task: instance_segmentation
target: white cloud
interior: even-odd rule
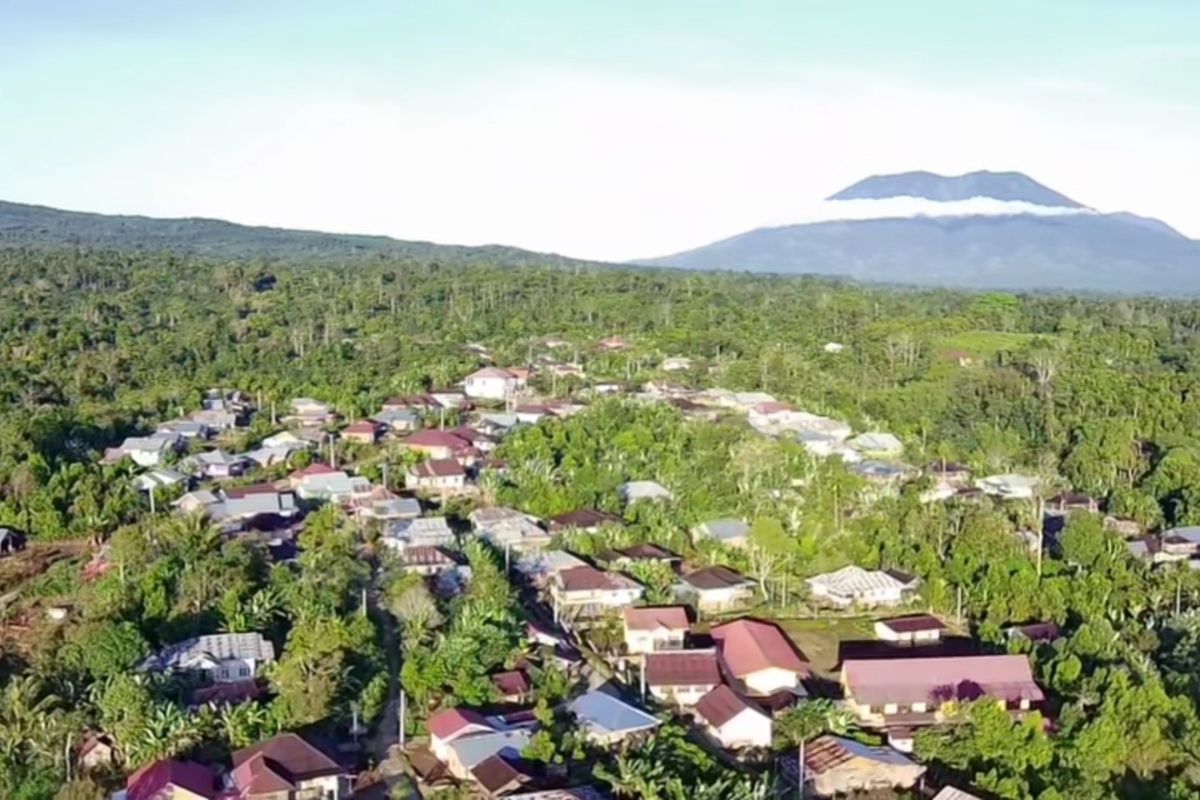
[[[504,90],[485,96],[428,102],[412,92],[359,97],[301,93],[291,98],[244,98],[219,101],[163,123],[158,145],[105,153],[93,166],[56,184],[55,194],[19,198],[105,211],[214,216],[245,222],[467,243],[499,242],[585,257],[619,259],[663,255],[757,227],[800,221],[824,197],[869,174],[924,169],[955,174],[977,169],[1018,170],[1090,206],[1160,216],[1190,234],[1200,236],[1200,221],[1190,195],[1200,176],[1192,144],[1200,134],[1195,115],[1163,127],[1153,117],[1127,118],[1118,106],[1035,102],[1022,94],[961,95],[896,84],[878,76],[815,73],[788,85],[742,89],[647,83],[592,74],[520,75]]]

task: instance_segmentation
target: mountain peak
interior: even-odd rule
[[[956,176],[945,176],[925,171],[915,171],[896,174],[871,176],[829,197],[831,201],[916,197],[938,202],[953,202],[983,197],[1003,201],[1019,201],[1039,206],[1082,209],[1082,205],[1019,172],[1002,172],[978,171]]]

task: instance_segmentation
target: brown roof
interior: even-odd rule
[[[432,459],[421,463],[412,468],[412,473],[419,477],[454,477],[466,475],[464,468],[455,459]]]
[[[621,524],[623,519],[613,514],[595,509],[580,509],[551,518],[550,522],[553,528],[566,528],[570,527],[585,528],[596,527],[607,524]]]
[[[620,555],[633,560],[676,560],[680,558],[677,554],[656,545],[649,543],[641,543],[617,551]]]
[[[373,434],[378,432],[378,424],[370,420],[362,420],[346,427],[343,431],[345,433],[369,433]]]
[[[645,658],[646,684],[653,686],[714,686],[721,683],[716,652],[712,650],[684,650],[682,651],[664,651],[647,654]]]
[[[502,695],[507,697],[525,695],[532,691],[532,684],[527,674],[522,670],[512,670],[495,674],[491,676],[492,683]]]
[[[129,777],[126,786],[126,797],[130,800],[153,800],[167,795],[173,787],[179,787],[199,797],[214,798],[217,794],[215,774],[206,766],[194,762],[171,759],[163,759],[141,769]]]
[[[429,717],[426,722],[427,729],[432,736],[445,740],[450,740],[474,726],[482,730],[495,730],[483,715],[475,711],[468,709],[451,708],[438,711]]]
[[[857,702],[874,706],[892,703],[907,705],[917,701],[938,704],[950,700],[971,700],[988,697],[1014,702],[1023,699],[1036,702],[1044,698],[1042,691],[1034,681],[1028,659],[1022,655],[977,655],[953,657],[912,659],[847,660],[843,666],[844,683]]]
[[[790,671],[806,678],[810,673],[809,666],[777,625],[753,619],[741,619],[712,628],[711,634],[729,671],[739,679],[760,671],[773,668]]]
[[[531,780],[530,776],[517,768],[499,755],[493,755],[483,760],[471,770],[472,778],[491,796],[505,794]]]
[[[458,563],[445,549],[435,546],[418,545],[405,548],[401,554],[402,563],[406,566],[429,566],[452,565]]]
[[[911,633],[923,631],[945,630],[947,626],[939,619],[931,615],[911,615],[902,617],[880,620],[879,623],[898,633]]]
[[[401,443],[409,446],[422,447],[443,447],[453,449],[463,448],[469,446],[469,442],[463,438],[450,432],[435,430],[428,430],[414,433],[404,438]]]
[[[581,591],[609,591],[630,588],[638,584],[618,573],[602,571],[591,566],[585,565],[562,570],[557,574],[557,578],[564,591],[570,592]]]
[[[221,705],[235,705],[259,698],[262,692],[256,680],[252,679],[247,680],[216,683],[210,686],[200,687],[193,691],[190,698],[193,705],[204,705],[210,703]]]
[[[686,608],[682,606],[666,606],[664,607],[648,607],[626,608],[623,612],[625,626],[629,629],[640,631],[651,631],[662,628],[674,631],[680,630],[687,631],[690,627]]]
[[[252,495],[273,494],[280,494],[279,490],[274,484],[268,483],[261,483],[248,486],[229,488],[224,490],[225,497],[230,498],[240,498]]]
[[[683,576],[682,580],[700,590],[717,590],[737,587],[749,583],[748,579],[736,572],[724,566],[713,566],[700,569]]]
[[[344,773],[348,770],[334,758],[316,745],[295,733],[284,733],[232,753],[234,768],[261,755],[273,772],[285,775],[294,781]]]
[[[311,476],[335,473],[339,471],[330,466],[321,462],[314,462],[314,463],[293,472],[290,477],[295,479]]]
[[[889,747],[873,747],[851,740],[829,735],[824,735],[810,742],[805,749],[805,768],[809,774],[818,776],[855,759],[863,759],[875,762],[882,766],[916,766],[913,762]]]
[[[762,715],[762,711],[751,705],[729,687],[721,684],[709,692],[697,702],[695,709],[696,713],[714,727],[719,728],[746,710],[750,710]]]

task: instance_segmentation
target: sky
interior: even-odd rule
[[[214,217],[240,222],[468,244],[500,243],[588,258],[619,260],[665,255],[757,227],[800,221],[825,197],[868,175],[921,169],[954,174],[980,169],[1018,170],[1090,207],[1155,216],[1200,239],[1200,3],[1195,0],[740,0],[356,0],[352,3],[285,0],[0,0],[0,199],[107,213]]]

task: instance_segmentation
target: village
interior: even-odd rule
[[[673,356],[658,365],[664,378],[639,386],[597,382],[571,394],[535,391],[532,382],[584,377],[578,364],[543,361],[520,367],[483,366],[452,387],[391,398],[367,419],[346,419],[329,404],[306,396],[269,410],[235,389],[210,389],[198,409],[107,450],[104,461],[137,465],[133,481],[152,509],[205,520],[227,538],[260,540],[277,564],[296,559],[307,515],[324,506],[340,507],[401,572],[422,579],[436,598],[454,598],[473,581],[464,547],[470,540],[486,544],[521,601],[528,655],[491,675],[494,703],[414,710],[401,687],[386,712],[398,718],[398,731],[381,747],[393,770],[387,785],[431,797],[452,787],[463,796],[561,800],[605,797],[601,787],[526,756],[545,724],[533,673],[560,673],[572,688],[553,700],[592,747],[627,750],[666,724],[680,725],[726,769],[774,774],[777,795],[825,797],[910,791],[944,800],[978,797],[968,787],[943,784],[912,756],[915,733],[951,723],[959,705],[987,699],[1017,718],[1041,707],[1046,698],[1019,644],[1004,652],[972,638],[962,619],[930,614],[914,575],[850,564],[781,590],[720,561],[703,563],[653,540],[579,553],[571,542],[621,530],[631,509],[672,503],[673,489],[650,474],[622,484],[608,509],[580,508],[546,519],[494,502],[495,488],[512,466],[494,454],[508,436],[525,426],[551,426],[607,400],[671,407],[694,425],[739,419],[763,437],[794,441],[814,460],[839,459],[866,485],[865,498],[890,496],[919,480],[921,503],[985,502],[1035,504],[1042,528],[1017,532],[1036,558],[1069,513],[1100,511],[1094,499],[1068,491],[1045,497],[1034,475],[974,475],[964,466],[939,460],[919,468],[904,462],[905,443],[885,431],[856,432],[839,420],[800,410],[765,393],[689,388],[672,381],[692,360]],[[234,752],[230,768],[169,758],[137,770],[113,800],[367,797],[355,765],[336,745],[289,731]],[[186,674],[198,681],[192,705],[233,706],[263,697],[266,675],[279,655],[260,633],[216,633],[173,643],[137,666],[147,674]],[[1147,538],[1131,520],[1105,516],[1104,524],[1139,557],[1158,563],[1196,558],[1200,533],[1186,528]],[[704,519],[686,531],[689,541],[717,553],[753,553],[761,545],[752,519]],[[779,721],[809,703],[822,703],[843,718],[846,734],[825,733],[780,753]],[[226,448],[232,434],[267,416],[278,429],[242,453]],[[89,735],[77,756],[82,769],[110,762],[119,743]],[[1049,641],[1059,635],[1055,624],[1032,620],[1004,631],[1010,643]],[[19,533],[5,529],[0,538],[6,553],[24,546]],[[636,578],[648,573],[669,577],[665,594]],[[601,350],[619,350],[628,344],[617,336],[599,343]],[[103,547],[85,569],[107,570]]]

